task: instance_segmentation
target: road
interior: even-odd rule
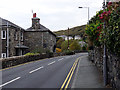
[[[67,56],[62,56],[40,60],[33,62],[25,64],[15,67],[7,69],[0,71],[1,73],[2,71],[2,85],[1,83],[0,87],[5,88],[59,88],[63,87],[64,89],[65,85],[67,84],[68,84],[69,89],[71,86],[72,80],[74,76],[75,68],[77,67],[77,62],[78,58],[85,55],[86,54],[77,54],[73,55]],[[65,80],[66,82],[66,84],[65,84]],[[76,67],[75,65],[76,62]],[[74,72],[72,72],[73,70]],[[68,76],[68,80],[67,78]],[[70,82],[68,83],[67,82]]]

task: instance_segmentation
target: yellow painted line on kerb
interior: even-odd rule
[[[60,89],[61,90],[65,87],[65,89],[66,90],[70,82],[74,72],[78,62],[80,57],[78,58],[77,58],[72,67],[65,80]],[[65,85],[66,85],[67,86],[65,86]]]
[[[17,67],[28,64],[35,62],[36,62],[48,59],[49,58],[44,58],[46,59],[42,59],[35,61],[33,61],[21,64],[14,66],[3,69],[0,70],[1,71],[13,68]]]

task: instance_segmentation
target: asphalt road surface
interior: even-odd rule
[[[1,73],[2,71],[2,85],[1,83],[0,88],[61,88],[62,86],[65,87],[65,80],[67,84],[67,82],[69,82],[68,85],[69,89],[71,86],[72,80],[75,72],[75,62],[76,64],[78,59],[78,58],[85,55],[84,53],[80,53],[82,54],[78,54],[66,56],[62,56],[41,60],[34,62],[29,63],[15,67],[0,71]],[[72,71],[73,71],[74,71],[73,74]],[[68,81],[67,78],[67,76],[68,77]],[[76,65],[77,68],[77,63]],[[71,76],[71,79],[69,79],[70,78]],[[70,72],[71,71],[71,74]]]

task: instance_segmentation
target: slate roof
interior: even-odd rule
[[[10,26],[23,29],[24,30],[23,28],[7,20],[0,17],[0,26],[4,27],[7,26],[7,22],[9,27]]]
[[[40,25],[40,29],[34,29],[31,27],[25,30],[25,31],[29,31],[27,32],[31,31],[35,32],[35,31],[39,32],[37,31],[44,32],[49,32],[55,36],[56,36],[54,33],[47,28],[41,24]]]
[[[40,24],[40,29],[37,30],[39,31],[48,31],[49,29],[44,26]],[[34,29],[34,31],[36,30],[31,27],[25,30],[28,31],[33,31]]]

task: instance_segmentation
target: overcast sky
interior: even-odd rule
[[[37,13],[37,17],[41,18],[40,19],[40,23],[48,28],[53,31],[63,30],[68,28],[68,27],[72,28],[71,27],[83,25],[87,23],[88,19],[88,9],[86,8],[82,8],[80,9],[78,8],[79,6],[84,7],[89,7],[90,9],[90,18],[94,16],[98,10],[102,9],[102,4],[103,0],[1,0],[0,3],[0,17],[8,20],[20,26],[25,29],[29,28],[31,25],[31,19],[33,15],[32,14],[32,9],[34,13]]]

